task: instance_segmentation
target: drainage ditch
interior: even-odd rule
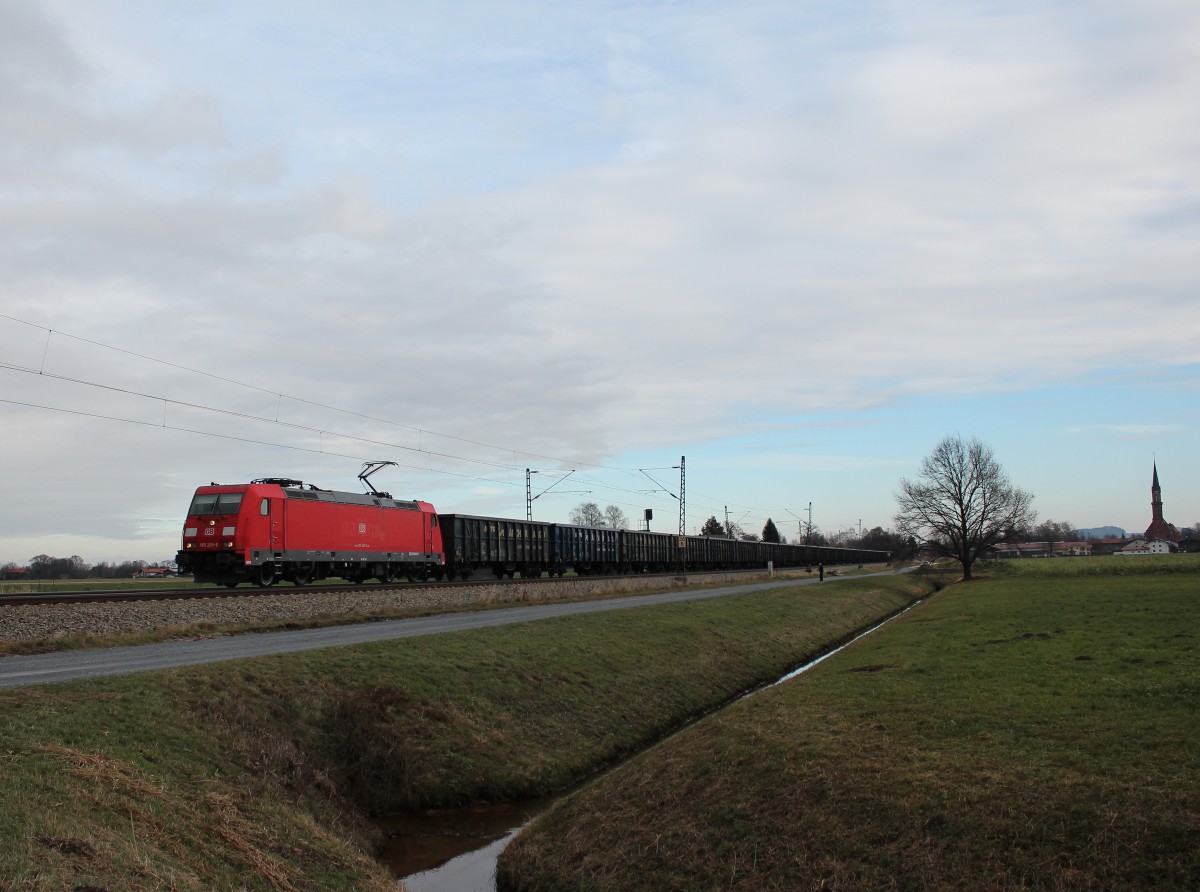
[[[512,838],[532,819],[559,799],[572,794],[569,790],[557,797],[508,804],[431,812],[425,814],[392,816],[379,822],[390,838],[381,858],[410,892],[495,892],[494,876],[497,859]],[[792,679],[881,628],[919,604],[919,600],[780,677],[743,693],[668,735],[673,736],[703,718],[749,696]]]

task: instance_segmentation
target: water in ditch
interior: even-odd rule
[[[389,841],[382,858],[396,876],[401,878],[410,892],[495,892],[494,875],[497,859],[509,841],[532,817],[552,803],[553,798],[519,803],[435,812],[421,815],[397,816],[385,820],[382,825],[389,834]]]
[[[557,797],[520,803],[433,812],[427,814],[394,816],[383,821],[382,826],[390,836],[382,856],[384,861],[410,892],[495,892],[494,877],[497,859],[508,843],[526,823],[555,801]],[[901,611],[860,633],[850,640],[793,670],[778,679],[735,698],[733,702],[798,676],[916,606],[918,601]]]

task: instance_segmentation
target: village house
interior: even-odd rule
[[[1143,539],[1137,539],[1120,549],[1117,553],[1124,555],[1161,554],[1170,554],[1173,549],[1172,544],[1162,539],[1147,541]]]
[[[1092,548],[1091,554],[1095,555],[1109,555],[1117,553],[1132,541],[1135,541],[1131,538],[1111,537],[1091,540],[1090,544]]]
[[[176,575],[173,569],[166,567],[157,566],[153,567],[144,567],[134,574],[132,578],[163,578]]]
[[[1093,553],[1092,548],[1092,542],[1081,540],[1080,541],[1048,543],[1044,542],[1000,543],[992,547],[990,555],[997,558],[1034,558],[1054,556],[1089,556]]]
[[[989,549],[989,556],[999,558],[1030,558],[1056,556],[1077,556],[1123,554],[1168,554],[1180,549],[1178,545],[1183,538],[1175,526],[1164,519],[1161,487],[1155,462],[1153,467],[1151,493],[1152,520],[1144,535],[1137,538],[1107,538],[1068,542],[1042,542],[1000,543]]]

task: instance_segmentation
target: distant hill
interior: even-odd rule
[[[1124,538],[1127,536],[1126,531],[1122,528],[1111,526],[1104,526],[1093,528],[1076,530],[1075,534],[1081,538]]]

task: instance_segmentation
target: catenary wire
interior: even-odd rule
[[[263,387],[31,322],[0,312],[1,318],[47,332],[47,342],[40,369],[0,361],[0,368],[32,374],[83,386],[93,387],[163,403],[248,420],[279,425],[298,430],[418,453],[433,457],[519,472],[518,465],[472,458],[306,426],[261,416],[156,395],[44,371],[45,361],[51,338],[55,335],[182,371],[318,408],[443,439],[563,464],[579,464],[595,469],[633,475],[636,469],[569,460],[534,452],[512,449],[481,441],[434,431],[284,393],[279,389]],[[11,400],[0,400],[5,403],[82,416],[162,428],[238,441],[320,454],[354,458],[358,457],[334,452],[196,430],[183,427],[134,420]],[[497,484],[517,485],[511,482],[412,465],[402,465],[407,468]],[[601,481],[589,475],[590,484],[598,488],[627,495],[649,495],[645,491],[629,489]],[[693,493],[690,505],[715,513],[724,509],[726,503],[705,503],[705,495]],[[738,505],[739,509],[765,513],[764,509]],[[624,502],[631,507],[640,503]]]

